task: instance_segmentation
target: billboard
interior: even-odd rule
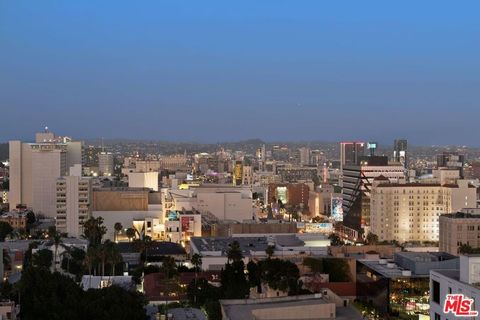
[[[332,232],[333,232],[333,227],[332,223],[305,223],[305,232],[308,233],[323,233],[328,234]]]
[[[178,219],[178,213],[175,211],[169,211],[167,217],[168,221],[177,221]]]
[[[343,198],[339,197],[332,197],[331,200],[331,218],[335,221],[339,222],[343,221]]]
[[[181,228],[182,232],[192,232],[193,234],[193,226],[190,225],[193,224],[194,220],[194,217],[188,216],[181,216],[180,220],[181,224]]]

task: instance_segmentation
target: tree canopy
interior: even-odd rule
[[[5,241],[5,239],[13,230],[13,229],[9,223],[2,221],[0,221],[0,241]]]
[[[308,257],[303,259],[303,265],[308,266],[312,272],[316,272],[320,273],[329,274],[329,282],[347,282],[351,280],[350,273],[350,269],[346,260],[339,258],[320,258],[320,259]]]
[[[84,236],[88,241],[90,246],[96,246],[100,244],[104,235],[105,235],[107,230],[105,226],[103,224],[103,219],[102,217],[98,217],[96,218],[92,217],[86,221],[83,226],[84,230]]]
[[[58,320],[67,319],[71,320],[92,319],[123,319],[142,320],[146,319],[144,307],[145,303],[142,295],[114,286],[102,289],[91,289],[85,293],[72,279],[57,272],[51,273],[45,268],[28,267],[23,273],[22,278],[19,284],[22,307],[20,317],[27,320]]]

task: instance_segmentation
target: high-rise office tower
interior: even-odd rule
[[[233,171],[233,185],[235,186],[239,186],[242,184],[243,180],[243,166],[242,161],[235,161],[235,163]]]
[[[340,170],[341,174],[340,181],[340,186],[344,185],[343,184],[343,167],[346,165],[358,165],[359,163],[360,157],[364,156],[365,150],[365,142],[340,142]]]
[[[340,142],[340,159],[341,167],[345,165],[356,165],[359,163],[360,157],[364,156],[365,150],[365,142]]]
[[[405,171],[403,166],[399,165],[388,165],[388,157],[380,156],[369,157],[362,157],[358,165],[346,165],[343,169],[343,186],[342,191],[343,199],[344,225],[352,229],[359,231],[368,231],[370,226],[370,199],[371,187],[374,179],[378,178],[393,182],[400,182],[405,180]]]
[[[408,168],[407,155],[407,140],[405,139],[395,139],[394,142],[393,161],[396,162],[401,163],[406,168]]]
[[[99,170],[100,175],[105,176],[109,176],[113,175],[114,168],[113,159],[113,153],[103,151],[98,154]]]
[[[9,141],[10,168],[10,191],[9,196],[10,210],[13,210],[17,205],[22,204],[32,209],[35,213],[44,215],[50,217],[55,217],[56,213],[56,180],[60,177],[67,175],[70,169],[76,166],[81,166],[82,160],[82,147],[81,142],[71,141],[71,139],[66,137],[57,137],[46,128],[44,132],[36,134],[36,139],[35,143],[27,143],[19,141]]]
[[[306,147],[302,147],[298,149],[299,153],[299,164],[302,165],[310,165],[311,163],[310,159],[311,157],[311,152],[310,148]]]

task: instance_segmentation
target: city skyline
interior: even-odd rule
[[[267,140],[314,140],[339,141],[352,139],[392,141],[401,136],[418,145],[479,145],[475,136],[470,134],[480,113],[478,106],[479,42],[480,23],[475,15],[480,4],[472,1],[457,6],[442,2],[387,4],[381,2],[355,3],[345,6],[307,1],[295,6],[282,2],[227,4],[221,2],[180,4],[160,2],[146,2],[141,6],[130,3],[106,1],[96,5],[49,2],[41,3],[15,1],[0,3],[0,39],[4,45],[0,53],[0,102],[3,122],[0,131],[1,140],[25,139],[44,125],[83,139],[93,137],[147,139],[210,142],[240,140],[258,137]]]

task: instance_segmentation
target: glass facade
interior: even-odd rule
[[[421,315],[429,315],[429,277],[406,277],[390,278],[383,275],[368,267],[360,262],[357,262],[357,297],[363,303],[376,309],[381,314],[388,314],[392,316],[397,316],[403,319],[419,319]]]

